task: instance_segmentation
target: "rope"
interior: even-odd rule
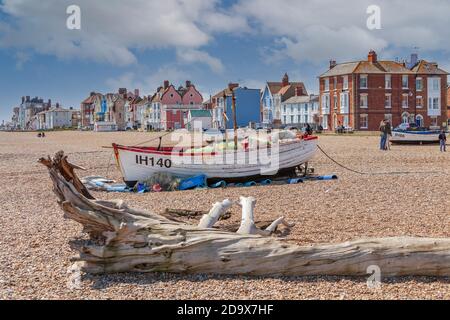
[[[106,172],[105,177],[107,178],[109,173],[109,169],[111,165],[111,159],[112,159],[114,155],[114,150],[111,154],[110,158],[109,159],[108,165],[106,169]]]
[[[330,160],[337,165],[351,172],[362,175],[389,175],[410,174],[443,174],[448,175],[448,173],[440,171],[429,171],[425,172],[415,171],[404,171],[382,172],[363,172],[352,169],[338,162],[330,156],[318,145],[317,144],[317,148]]]

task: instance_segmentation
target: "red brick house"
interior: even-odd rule
[[[161,128],[164,130],[170,130],[184,128],[186,124],[189,110],[199,110],[203,109],[203,98],[200,93],[190,81],[186,81],[186,87],[181,86],[177,89],[166,80],[163,87],[159,87],[152,99],[152,106],[157,110],[159,110],[159,117],[161,124]]]
[[[447,119],[447,72],[439,69],[437,64],[421,60],[407,68],[405,63],[378,60],[376,52],[371,50],[367,60],[338,64],[334,61],[330,61],[330,69],[319,77],[320,85],[320,121],[325,130],[335,130],[338,125],[350,126],[358,130],[377,131],[382,119],[390,119],[393,126],[397,126],[401,123],[416,123],[423,126],[440,127]]]
[[[447,122],[450,127],[450,86],[448,86],[447,91]]]

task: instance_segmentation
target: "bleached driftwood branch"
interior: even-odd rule
[[[52,159],[41,159],[41,163],[47,166],[54,185],[54,191],[66,217],[81,223],[90,237],[89,241],[78,240],[72,246],[80,252],[74,260],[81,264],[82,270],[93,273],[136,271],[143,272],[165,271],[169,272],[234,274],[257,275],[366,275],[367,266],[377,265],[384,276],[425,275],[432,276],[450,276],[450,239],[414,238],[408,237],[363,239],[350,242],[309,246],[299,246],[282,242],[275,238],[258,235],[233,233],[215,229],[203,228],[172,221],[157,214],[133,209],[120,201],[96,201],[81,184],[61,151]],[[242,232],[254,230],[251,224],[254,201],[245,198],[241,200],[244,214]]]

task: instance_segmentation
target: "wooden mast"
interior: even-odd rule
[[[236,100],[234,92],[234,88],[232,84],[229,84],[229,88],[231,92],[232,96],[232,106],[233,120],[234,138],[234,149],[237,150],[238,146],[237,128],[236,109]]]

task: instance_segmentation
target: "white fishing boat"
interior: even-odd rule
[[[216,180],[235,181],[242,179],[272,176],[288,172],[292,173],[297,167],[308,162],[315,155],[318,138],[314,136],[296,137],[292,139],[284,139],[266,148],[260,147],[242,147],[242,142],[239,143],[239,149],[217,151],[214,147],[206,147],[200,150],[174,147],[152,147],[126,146],[113,144],[116,159],[125,183],[132,185],[139,181],[144,181],[156,173],[163,172],[182,178],[186,178],[202,174],[206,175],[208,179]]]
[[[440,131],[438,130],[405,130],[397,129],[392,131],[392,135],[390,139],[391,143],[438,143],[439,139]],[[448,136],[448,133],[445,134]]]

